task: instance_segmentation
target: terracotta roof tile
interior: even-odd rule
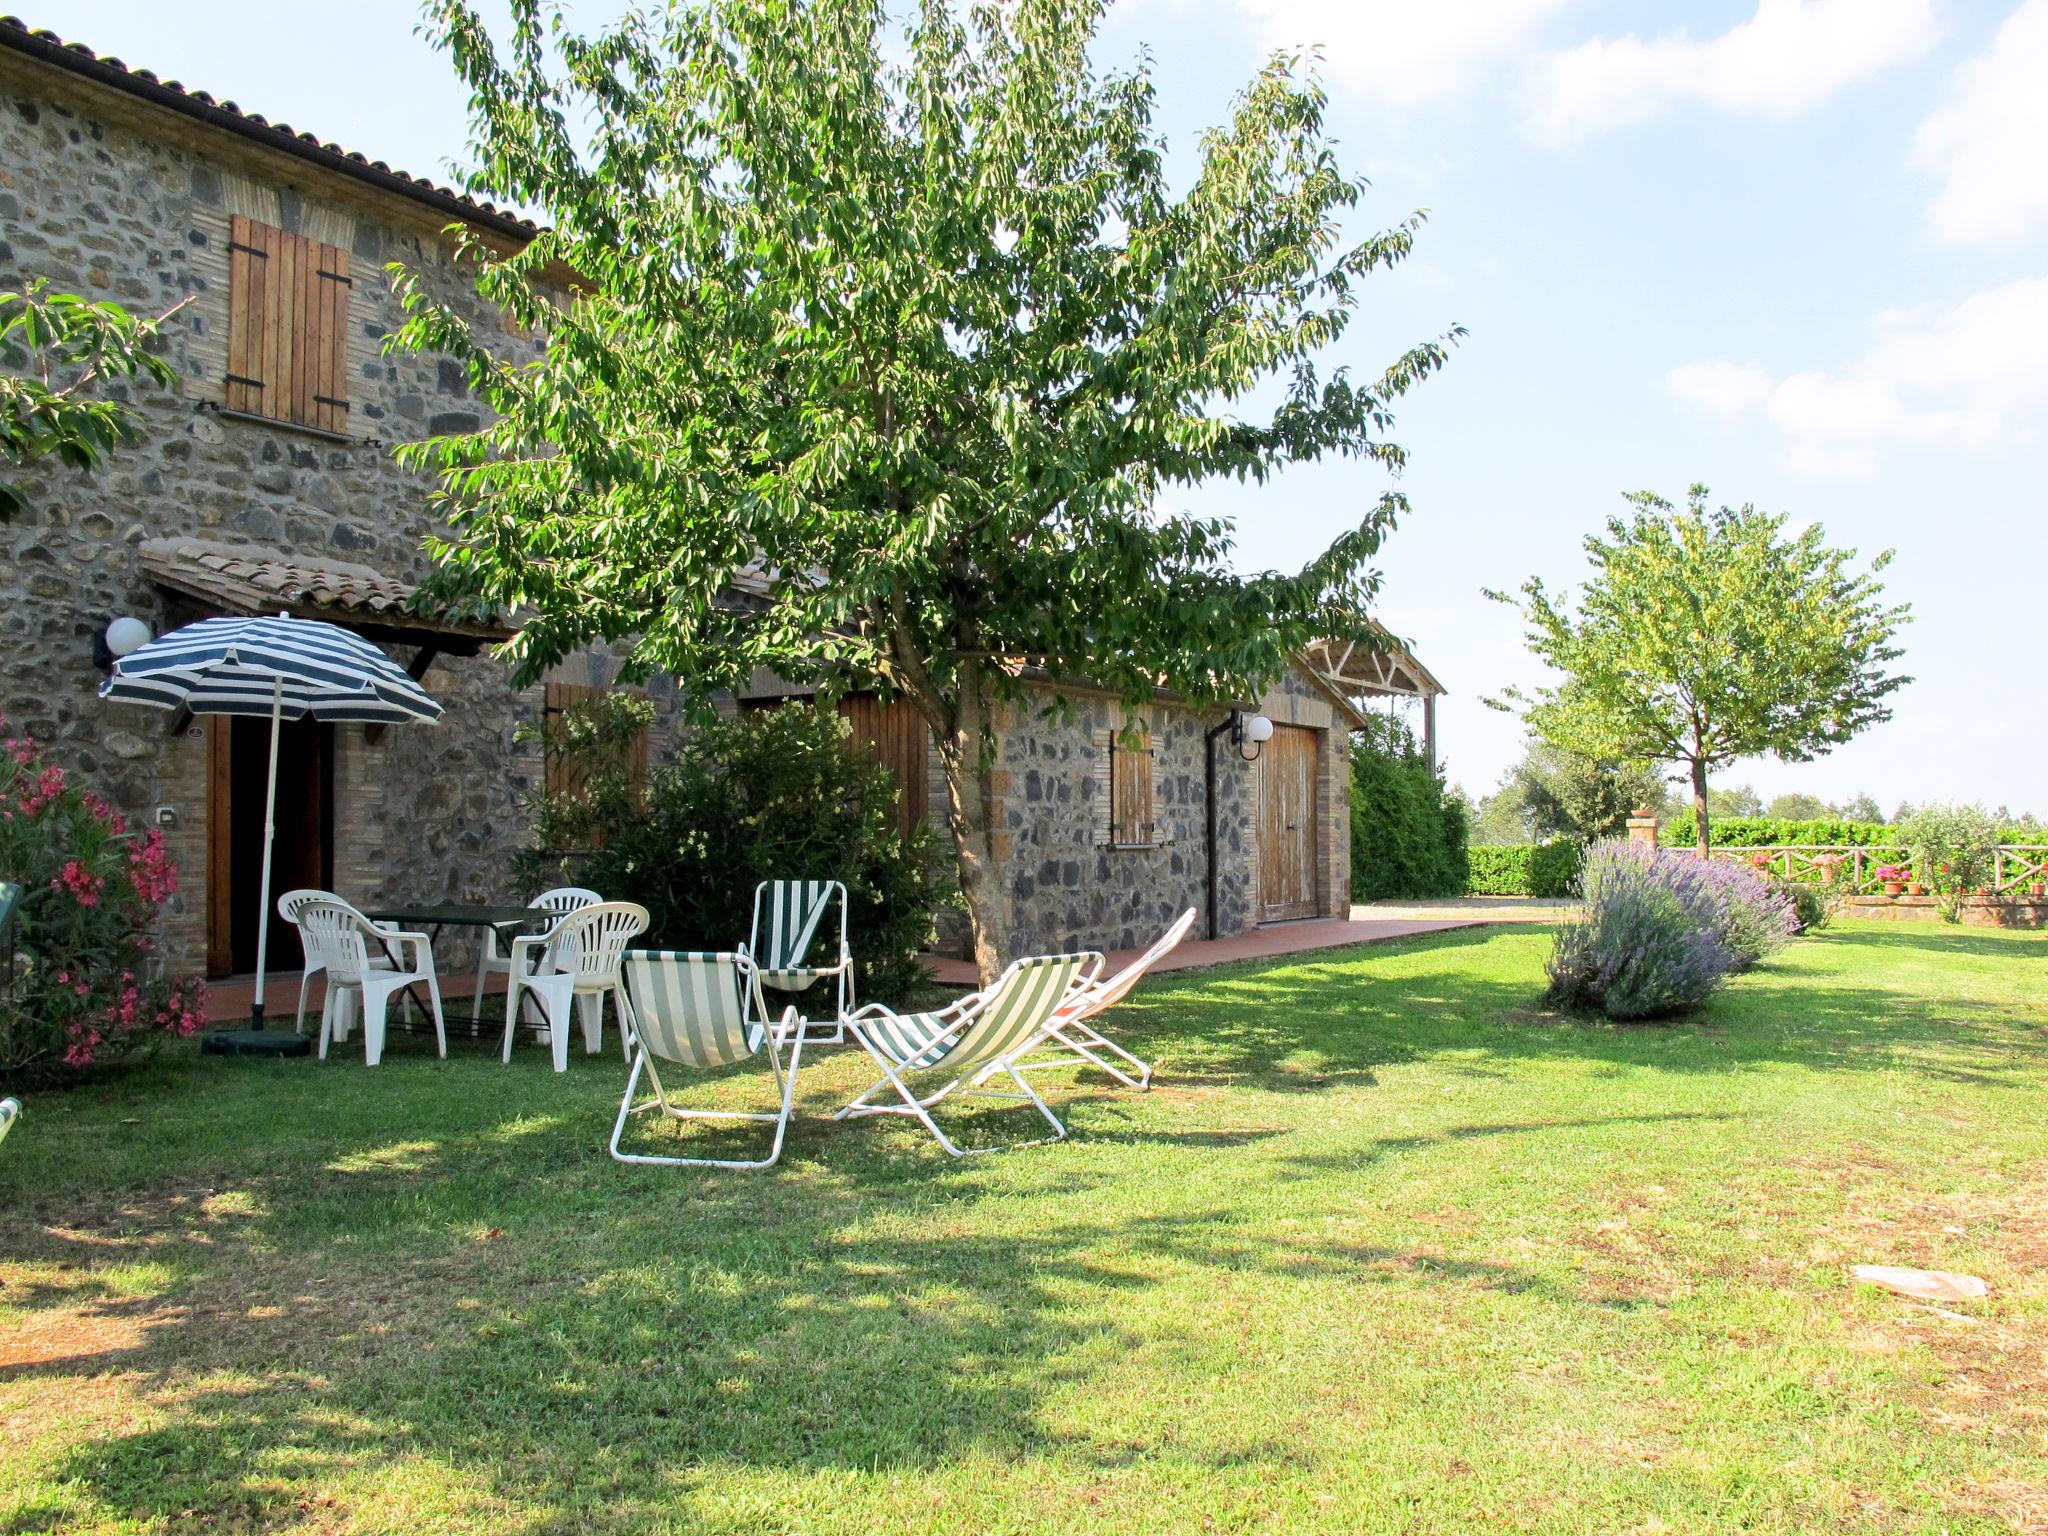
[[[0,46],[9,46],[160,104],[200,117],[225,116],[220,126],[304,158],[333,162],[332,168],[386,185],[386,189],[421,200],[509,233],[536,234],[540,227],[507,209],[391,167],[285,123],[272,123],[260,114],[246,112],[233,101],[217,99],[205,91],[190,90],[175,80],[161,80],[153,71],[131,68],[116,56],[103,56],[81,43],[70,41],[47,29],[33,28],[16,16],[0,15]]]

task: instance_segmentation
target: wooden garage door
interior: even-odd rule
[[[1269,922],[1317,916],[1317,850],[1316,780],[1319,731],[1276,723],[1273,736],[1260,752],[1259,855],[1260,920]]]

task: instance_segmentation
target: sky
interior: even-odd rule
[[[1462,324],[1469,332],[1447,369],[1404,401],[1394,435],[1411,457],[1398,483],[1413,508],[1382,552],[1384,620],[1444,683],[1437,737],[1450,778],[1483,795],[1520,754],[1521,726],[1484,700],[1544,680],[1514,612],[1482,596],[1537,576],[1568,589],[1586,573],[1581,544],[1639,488],[1676,498],[1703,481],[1717,503],[1755,503],[1868,554],[1895,549],[1886,586],[1914,609],[1894,719],[1811,764],[1750,760],[1720,772],[1717,783],[1882,803],[1970,800],[2048,815],[2048,445],[2048,0],[1433,0],[1123,0],[1100,36],[1099,62],[1124,69],[1149,50],[1175,174],[1192,176],[1198,138],[1274,49],[1317,49],[1342,163],[1374,183],[1349,233],[1361,236],[1425,207],[1430,218],[1410,263],[1365,285],[1359,318],[1327,360],[1372,376],[1406,346]],[[340,10],[239,0],[176,8],[154,0],[81,0],[22,12],[88,46],[420,174],[443,174],[464,143],[465,95],[404,0],[364,0]],[[1374,505],[1390,482],[1377,467],[1337,462],[1294,467],[1264,487],[1201,486],[1177,504],[1236,518],[1246,568],[1298,566]],[[618,6],[589,0],[568,12],[597,26]]]

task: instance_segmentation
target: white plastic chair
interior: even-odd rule
[[[1015,1071],[1026,1072],[1086,1060],[1131,1088],[1148,1090],[1152,1068],[1087,1022],[1124,999],[1149,970],[1182,942],[1198,913],[1190,906],[1155,944],[1114,976],[1078,987],[1050,1018],[1037,1039],[1014,1058]],[[1115,1056],[1137,1073],[1135,1077],[1104,1059],[1100,1051]],[[1001,1069],[992,1065],[976,1076],[977,1084]]]
[[[309,969],[324,970],[327,980],[317,1055],[325,1059],[330,1039],[346,1040],[354,1007],[361,1003],[366,1064],[374,1066],[380,1063],[385,1042],[387,1006],[393,994],[422,981],[428,988],[439,1056],[446,1058],[445,1028],[430,941],[426,934],[381,927],[339,898],[325,893],[298,904],[296,918]],[[400,958],[409,949],[410,959]]]
[[[280,917],[298,930],[299,912],[309,901],[339,899],[331,893],[315,889],[297,889],[281,894],[277,906]],[[299,935],[304,958],[301,983],[295,1015],[294,1034],[303,1034],[303,1022],[312,976],[323,968],[306,944],[302,930]],[[392,964],[388,956],[381,950],[371,953],[370,964],[374,969],[390,969]]]
[[[508,976],[508,1003],[509,999],[511,962],[509,954],[501,948],[500,930],[487,926],[480,946],[472,1002],[472,1027],[480,1021],[481,1005],[490,975],[501,974]],[[548,912],[556,920],[581,907],[596,904],[604,900],[600,894],[587,888],[559,887],[541,893],[528,904],[531,909]]]
[[[611,1156],[622,1163],[745,1169],[771,1166],[778,1160],[790,1117],[802,1041],[794,1006],[786,1008],[780,1029],[769,1029],[758,973],[744,954],[628,950],[624,957],[626,988],[631,1000],[632,1067],[610,1143]],[[630,1116],[656,1110],[675,1120],[773,1122],[775,1129],[766,1157],[758,1160],[691,1158],[622,1152],[619,1144]],[[681,1108],[672,1102],[655,1062],[703,1071],[728,1067],[766,1052],[780,1104],[774,1112],[723,1111]],[[654,1096],[648,1102],[633,1103],[643,1071]],[[781,1052],[786,1044],[790,1054],[785,1065]]]
[[[523,994],[530,993],[546,1021],[556,1072],[566,1071],[569,1023],[572,1011],[580,1013],[587,1053],[595,1053],[601,1045],[603,1002],[608,994],[613,1000],[620,1022],[622,1052],[630,1059],[630,1010],[621,975],[621,962],[628,943],[650,925],[648,910],[635,903],[603,902],[573,910],[545,934],[520,936],[513,941],[505,1027],[501,1059],[508,1063]]]

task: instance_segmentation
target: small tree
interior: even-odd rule
[[[1668,795],[1662,776],[1650,766],[1589,757],[1541,742],[1532,742],[1515,772],[1536,841],[1566,836],[1584,844],[1626,833],[1628,819],[1642,808],[1660,814]]]
[[[1650,492],[1633,492],[1634,517],[1609,519],[1606,538],[1588,536],[1584,546],[1595,571],[1573,612],[1553,599],[1539,578],[1526,582],[1519,595],[1486,594],[1522,610],[1531,649],[1562,678],[1532,695],[1509,689],[1501,707],[1520,706],[1528,723],[1546,739],[1586,756],[1683,765],[1691,781],[1699,853],[1710,848],[1709,772],[1719,765],[1768,752],[1788,761],[1810,760],[1891,715],[1883,700],[1911,679],[1885,670],[1901,653],[1891,642],[1910,614],[1906,605],[1885,606],[1879,574],[1892,558],[1885,551],[1860,575],[1850,569],[1856,551],[1829,548],[1818,524],[1787,537],[1785,517],[1744,508],[1708,511],[1706,486],[1694,485],[1683,512]]]
[[[933,731],[980,972],[992,976],[1009,923],[992,777],[996,716],[1043,684],[1087,680],[1140,704],[1164,686],[1204,708],[1256,696],[1314,636],[1368,630],[1372,556],[1404,503],[1388,494],[1297,574],[1233,575],[1230,525],[1163,507],[1172,490],[1219,476],[1262,481],[1285,463],[1347,454],[1398,467],[1402,450],[1386,439],[1392,401],[1444,362],[1448,338],[1411,349],[1375,380],[1318,372],[1314,357],[1346,331],[1362,278],[1408,254],[1420,216],[1345,248],[1337,230],[1364,185],[1341,172],[1323,128],[1324,92],[1286,57],[1267,63],[1202,149],[1185,193],[1170,185],[1148,69],[1100,76],[1088,61],[1102,0],[1019,0],[956,20],[945,0],[927,0],[900,34],[876,0],[683,0],[585,38],[514,0],[508,53],[467,4],[432,0],[427,27],[473,93],[473,191],[537,210],[549,227],[516,255],[469,243],[479,294],[550,341],[537,361],[501,363],[455,311],[397,272],[410,317],[397,344],[457,357],[496,419],[480,432],[410,446],[406,459],[441,471],[451,526],[440,596],[525,610],[511,656],[526,679],[591,638],[629,643],[628,676],[664,669],[696,700],[765,668],[831,688],[874,687],[911,701]],[[543,278],[573,272],[570,297],[551,302]]]
[[[1914,876],[1933,893],[1940,916],[1950,923],[1960,922],[1962,909],[1969,896],[1985,886],[1993,875],[2001,832],[2001,820],[1979,805],[1930,804],[1919,809],[1904,830],[1910,846]]]
[[[37,278],[23,289],[0,294],[0,373],[0,460],[11,472],[0,480],[0,522],[8,521],[27,504],[11,481],[13,470],[52,454],[69,467],[90,471],[114,446],[134,438],[129,406],[118,400],[92,398],[91,389],[109,380],[144,376],[161,386],[175,385],[178,375],[169,363],[148,348],[174,309],[152,320],[139,320],[117,304],[66,293],[45,294],[45,281]]]

